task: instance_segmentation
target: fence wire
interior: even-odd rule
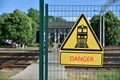
[[[49,30],[48,37],[49,43],[48,64],[48,80],[120,80],[120,70],[117,66],[117,68],[113,67],[115,68],[109,66],[108,68],[85,68],[78,67],[80,68],[70,67],[65,67],[67,66],[60,65],[59,56],[60,56],[59,52],[59,48],[62,42],[65,40],[66,36],[77,19],[82,13],[86,15],[87,19],[90,21],[92,17],[96,15],[100,16],[101,9],[101,5],[49,5],[48,8],[48,15],[49,15],[48,19],[49,23],[48,26]],[[105,10],[104,12],[111,11],[112,11],[117,18],[120,19],[120,6],[118,5],[113,5]],[[111,63],[110,60],[109,63]],[[100,27],[99,24],[98,26]],[[118,53],[120,53],[119,51]]]

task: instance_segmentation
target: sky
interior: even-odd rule
[[[39,10],[39,0],[0,0],[0,14],[4,13],[8,13],[12,12],[16,9],[19,9],[24,12],[27,12],[28,9],[32,7]],[[46,3],[50,5],[99,5],[104,3],[106,1],[104,0],[44,0],[45,5]]]
[[[5,13],[10,13],[14,11],[16,9],[18,9],[24,12],[28,12],[26,11],[32,7],[39,10],[39,0],[0,0],[0,14]]]
[[[0,14],[4,13],[8,13],[12,12],[16,9],[18,9],[24,12],[28,12],[26,11],[32,7],[39,10],[39,0],[0,0]],[[46,3],[50,5],[100,5],[104,4],[107,0],[44,0],[45,5]],[[117,4],[120,4],[120,0],[119,3]]]
[[[57,4],[62,5],[101,5],[107,0],[45,0],[45,3],[49,3],[51,5],[59,5]]]

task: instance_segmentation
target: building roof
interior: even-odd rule
[[[58,29],[65,28],[71,28],[74,24],[74,22],[49,22],[48,24],[48,28],[60,28]]]

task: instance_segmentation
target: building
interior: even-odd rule
[[[61,44],[64,40],[66,37],[71,28],[74,25],[74,22],[50,22],[48,23],[48,41],[50,43],[52,42],[53,44],[56,44],[57,43],[57,44]],[[36,33],[36,42],[39,43],[39,29],[37,29],[37,33]],[[45,35],[45,33],[44,34]],[[44,38],[45,38],[45,37]],[[45,39],[44,39],[45,40]]]

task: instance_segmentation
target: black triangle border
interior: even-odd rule
[[[97,38],[91,27],[86,18],[83,13],[82,15],[81,13],[81,15],[77,21],[77,24],[76,22],[72,30],[73,31],[70,31],[69,35],[67,37],[62,45],[61,44],[60,50],[66,50],[79,51],[103,51],[102,47],[101,47],[100,43],[99,43]],[[85,18],[84,19],[86,22],[88,26],[94,37],[96,41],[100,48],[101,49],[82,49],[74,48],[76,49],[70,48],[63,48],[65,44],[69,38],[70,36],[73,32],[77,25],[81,19],[81,18]]]

